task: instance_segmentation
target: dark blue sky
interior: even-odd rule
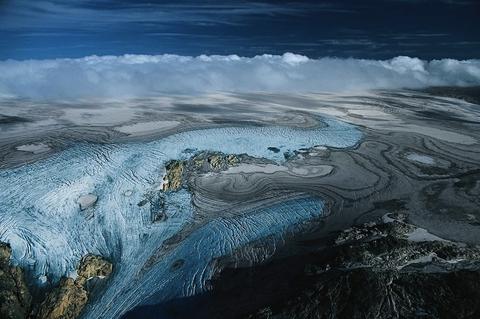
[[[313,57],[328,56],[385,59],[400,55],[406,55],[428,59],[449,57],[458,59],[480,58],[480,0],[446,0],[440,1],[418,0],[358,1],[202,1],[126,1],[102,1],[79,0],[66,1],[0,0],[0,59],[36,59],[66,57],[80,57],[88,55],[155,54],[171,53],[185,55],[214,54],[234,54],[250,56],[266,53],[279,54],[289,51]]]

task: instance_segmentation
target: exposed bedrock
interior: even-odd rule
[[[59,284],[46,298],[40,306],[37,318],[42,319],[53,319],[68,318],[70,319],[77,318],[80,314],[88,299],[87,291],[72,278],[65,277],[61,279]]]
[[[225,170],[239,163],[240,160],[249,157],[247,155],[225,154],[218,152],[203,151],[196,153],[193,157],[188,160],[172,160],[165,164],[165,174],[163,178],[162,190],[165,192],[170,191],[175,191],[184,186],[185,175],[195,172],[203,173],[212,172],[218,172],[222,170]]]
[[[101,256],[91,255],[90,254],[83,257],[77,269],[77,278],[63,277],[57,286],[47,291],[45,298],[40,304],[38,300],[32,303],[32,298],[21,268],[10,264],[11,252],[11,248],[6,244],[0,243],[0,318],[5,319],[74,319],[79,317],[92,292],[98,284],[97,280],[102,280],[108,278],[112,272],[112,264]]]
[[[139,308],[128,317],[153,318],[154,311],[165,313],[171,318],[190,318],[193,314],[189,309],[195,309],[195,318],[302,318],[477,318],[480,314],[480,251],[479,247],[444,240],[406,222],[401,215],[394,215],[376,223],[370,223],[350,228],[331,237],[323,242],[304,242],[305,246],[316,247],[316,251],[289,257],[281,257],[281,252],[264,265],[248,268],[226,268],[214,278],[211,292],[199,297],[175,301],[154,307]],[[232,262],[237,263],[234,256]]]
[[[31,305],[31,297],[21,268],[10,264],[11,253],[11,249],[9,245],[0,242],[0,318],[10,319],[21,319],[26,318],[29,313]]]
[[[188,181],[192,176],[213,172],[220,172],[236,165],[243,160],[252,158],[244,154],[243,155],[225,154],[218,152],[202,151],[204,152],[198,152],[192,157],[186,160],[170,160],[165,165],[165,172],[162,179],[161,190],[155,189],[147,192],[137,206],[142,207],[148,204],[150,205],[151,221],[154,223],[165,222],[168,218],[168,206],[169,202],[168,198],[169,194],[177,192],[182,189],[189,189]],[[257,161],[265,161],[261,159],[253,159]]]
[[[89,282],[98,279],[104,279],[109,277],[112,272],[112,264],[101,256],[91,255],[86,255],[81,260],[77,270],[77,276],[75,279],[67,277],[62,278],[58,286],[50,292],[40,306],[36,318],[41,319],[77,319],[88,301],[91,289]]]
[[[184,168],[184,161],[174,160],[167,163],[165,167],[166,168],[166,172],[165,176],[163,180],[163,190],[165,191],[174,190],[178,190],[182,185],[182,176]]]

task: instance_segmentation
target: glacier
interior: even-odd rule
[[[63,276],[75,276],[75,269],[81,257],[88,253],[103,255],[114,260],[115,272],[103,294],[85,308],[84,318],[115,318],[137,305],[162,301],[196,294],[204,290],[213,270],[212,263],[216,258],[229,255],[243,246],[263,238],[276,238],[280,241],[283,234],[293,226],[323,215],[323,200],[306,194],[292,198],[286,198],[276,203],[248,210],[234,216],[220,214],[196,229],[185,238],[181,238],[182,230],[194,221],[195,209],[191,203],[191,193],[185,189],[166,194],[166,211],[168,219],[159,223],[151,223],[149,205],[137,206],[147,193],[160,190],[166,162],[173,159],[187,159],[197,151],[216,151],[228,154],[247,154],[254,157],[270,159],[278,163],[285,162],[284,154],[296,150],[320,145],[325,147],[342,148],[355,147],[363,135],[356,126],[328,118],[322,118],[317,128],[297,128],[284,126],[262,127],[225,127],[207,128],[181,132],[151,142],[127,142],[119,144],[81,143],[57,153],[46,159],[19,167],[0,170],[0,241],[11,243],[13,263],[25,267],[37,285],[54,284]],[[78,199],[88,194],[96,194],[98,201],[84,212],[80,210]],[[181,237],[173,244],[168,244],[176,235]],[[279,152],[271,152],[268,147],[277,147]]]

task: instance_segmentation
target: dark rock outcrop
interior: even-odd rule
[[[226,154],[218,152],[200,152],[193,157],[189,162],[189,167],[190,171],[195,171],[200,173],[211,172],[217,172],[225,170],[229,168],[238,164],[249,157],[244,154],[240,155],[232,154]]]
[[[480,307],[477,302],[480,298],[480,250],[476,247],[468,247],[463,244],[446,241],[405,222],[400,215],[382,224],[371,223],[349,229],[343,232],[334,240],[333,247],[322,252],[323,256],[309,256],[304,259],[304,271],[295,275],[301,289],[280,296],[275,294],[258,305],[256,310],[243,314],[248,318],[474,318],[480,317]],[[248,274],[255,277],[270,269],[268,265]],[[220,278],[216,280],[218,288],[222,286]]]
[[[113,268],[112,264],[104,258],[100,256],[90,254],[83,257],[78,268],[77,272],[78,276],[75,281],[78,284],[84,286],[88,280],[96,277],[101,278],[105,278],[109,277],[112,272]]]
[[[112,273],[112,264],[101,256],[91,255],[87,255],[83,257],[77,270],[77,279],[67,278],[62,278],[58,286],[48,294],[46,298],[40,306],[37,316],[38,319],[73,319],[78,317],[88,301],[89,295],[89,290],[87,286],[88,281],[95,278],[106,278]]]
[[[26,318],[30,310],[31,304],[31,296],[27,287],[22,269],[18,267],[10,265],[11,249],[9,245],[0,242],[0,318],[4,318],[21,319]]]
[[[403,216],[397,215],[392,218],[387,216],[381,221],[353,227],[323,240],[303,244],[317,249],[303,254],[273,259],[269,262],[255,267],[235,268],[226,268],[217,275],[212,282],[212,290],[205,295],[161,305],[156,308],[171,314],[171,318],[190,318],[193,314],[187,308],[195,309],[195,318],[259,318],[263,319],[348,318],[480,318],[480,248],[444,240],[406,222]],[[154,318],[148,315],[150,309],[146,308],[136,313],[147,314],[142,318]]]
[[[162,189],[164,192],[171,191],[177,191],[182,187],[184,182],[191,174],[196,173],[218,172],[226,170],[231,167],[237,165],[241,162],[252,158],[245,154],[235,155],[237,154],[226,154],[219,152],[200,152],[188,160],[171,160],[166,165],[166,171],[163,180]]]
[[[80,314],[88,300],[87,291],[73,279],[65,277],[60,282],[58,287],[56,288],[49,294],[41,305],[38,313],[36,317],[39,319],[53,319],[68,318],[70,319],[77,318]]]
[[[476,271],[461,270],[443,273],[376,271],[370,269],[361,268],[345,271],[334,269],[316,277],[314,285],[282,304],[276,304],[262,308],[245,317],[249,318],[366,318],[478,318],[480,311],[477,302],[479,295],[480,272]]]
[[[108,277],[112,271],[112,264],[100,256],[92,255],[87,255],[83,257],[77,270],[78,275],[76,279],[66,277],[62,278],[57,287],[50,291],[41,304],[33,302],[21,268],[10,265],[11,249],[9,245],[0,243],[0,319],[71,319],[78,318],[88,300],[90,292],[88,283],[91,279]]]
[[[184,169],[184,161],[174,160],[167,163],[166,168],[166,173],[164,177],[163,187],[163,191],[174,191],[179,189],[182,185],[182,177]]]

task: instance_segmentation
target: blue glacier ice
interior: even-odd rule
[[[103,295],[86,309],[85,318],[115,318],[125,311],[145,301],[151,302],[195,294],[205,289],[205,281],[209,279],[212,259],[230,254],[236,249],[252,241],[267,237],[280,236],[292,226],[321,216],[323,204],[320,198],[308,197],[287,199],[279,203],[245,212],[238,216],[226,218],[221,214],[193,232],[146,270],[144,265],[165,240],[180,232],[192,220],[195,213],[191,203],[191,195],[186,189],[168,194],[168,219],[160,223],[151,223],[149,206],[137,206],[146,193],[159,189],[167,160],[186,159],[193,155],[185,149],[216,151],[232,154],[246,153],[252,156],[266,158],[280,163],[285,160],[282,153],[318,145],[339,148],[353,147],[360,141],[361,131],[349,124],[327,118],[322,120],[323,126],[310,129],[287,127],[230,127],[203,129],[177,133],[156,141],[104,145],[89,143],[82,143],[58,153],[47,159],[17,168],[0,170],[0,240],[12,244],[13,262],[27,268],[40,285],[46,277],[54,283],[63,275],[75,276],[75,268],[82,256],[88,253],[100,254],[114,259],[116,272]],[[79,209],[78,198],[87,194],[98,195],[98,200],[89,215]],[[175,271],[170,267],[179,258],[185,263]],[[280,148],[280,152],[271,152],[268,147]]]

